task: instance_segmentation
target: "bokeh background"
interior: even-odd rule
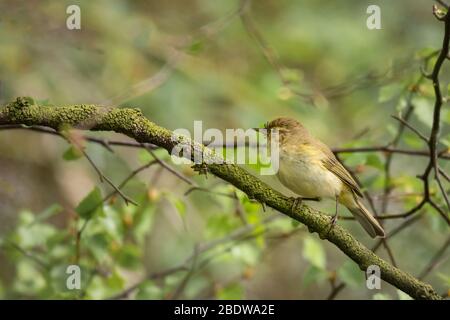
[[[416,85],[423,59],[442,45],[443,25],[432,16],[433,1],[360,1],[266,0],[243,4],[238,1],[179,0],[169,1],[25,1],[1,0],[0,5],[0,105],[4,105],[18,96],[29,96],[41,104],[65,105],[81,103],[139,107],[150,120],[170,129],[185,128],[192,130],[194,120],[202,120],[204,128],[251,128],[281,115],[300,119],[312,133],[334,148],[385,145],[394,138],[398,124],[391,116],[405,109],[412,90],[415,109],[410,122],[427,134],[430,129],[434,99],[430,80]],[[189,166],[174,166],[163,151],[155,154],[202,189],[185,194],[192,186],[156,164],[138,174],[122,190],[140,204],[127,206],[120,197],[112,197],[90,220],[77,244],[77,233],[85,222],[76,209],[83,199],[108,195],[112,188],[101,182],[86,158],[75,155],[66,141],[52,135],[25,130],[0,130],[0,298],[74,298],[101,299],[113,297],[151,299],[175,298],[264,299],[327,299],[335,286],[344,285],[336,299],[405,299],[409,298],[384,282],[381,290],[367,290],[363,273],[337,249],[281,215],[254,202],[219,179],[197,175]],[[382,213],[385,153],[343,153],[340,158],[358,177],[365,189],[371,194],[380,214],[403,213],[421,200],[422,184],[415,176],[423,172],[428,158],[396,154],[392,163],[391,192],[387,209]],[[419,275],[450,236],[447,223],[427,205],[416,220],[388,241],[397,266],[415,275]],[[99,145],[86,143],[86,152],[107,177],[117,184],[153,157],[140,148],[113,147],[114,153]],[[434,269],[423,278],[442,294],[450,287],[449,252],[445,252]],[[67,290],[65,268],[74,262],[82,267],[82,290]],[[81,30],[66,29],[67,8],[74,3],[81,7]],[[369,30],[366,26],[368,5],[380,5],[382,30]],[[340,223],[370,248],[376,244],[355,222],[343,219]],[[412,133],[405,130],[400,148],[426,150],[426,146]],[[440,148],[448,148],[450,113],[444,104]],[[125,142],[128,138],[110,133],[96,133],[90,135]],[[386,231],[395,230],[404,219],[385,220]],[[333,201],[310,204],[332,214]],[[435,183],[430,184],[437,203],[446,209]],[[447,95],[449,67],[443,66],[442,83]],[[287,194],[274,177],[261,177]],[[389,260],[386,248],[380,247],[377,254]],[[448,161],[442,161],[441,166],[448,173]]]

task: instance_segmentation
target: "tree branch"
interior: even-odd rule
[[[112,131],[124,134],[141,143],[150,143],[163,148],[171,152],[175,146],[183,145],[188,146],[192,149],[192,156],[197,152],[201,153],[205,162],[217,160],[218,156],[211,150],[196,142],[192,141],[185,136],[177,135],[166,129],[158,126],[144,117],[140,110],[127,108],[108,108],[91,105],[79,105],[63,107],[56,107],[32,105],[28,98],[18,98],[15,102],[10,103],[0,111],[0,125],[16,125],[20,124],[44,126],[58,130],[68,126],[79,129],[98,131]],[[366,270],[369,265],[376,265],[380,267],[382,279],[416,299],[437,299],[441,298],[430,285],[423,283],[407,273],[394,267],[376,255],[358,241],[343,228],[337,224],[330,232],[331,222],[329,216],[304,204],[292,210],[294,200],[274,190],[267,185],[238,166],[231,164],[207,164],[207,171],[232,184],[247,194],[251,199],[255,199],[277,210],[306,225],[311,233],[317,232],[321,239],[325,239],[332,243],[357,264],[361,270]]]

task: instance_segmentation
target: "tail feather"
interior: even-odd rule
[[[356,219],[368,233],[372,238],[379,237],[384,238],[385,234],[384,230],[380,224],[364,206],[360,201],[355,199],[356,201],[356,206],[350,207],[349,209]]]

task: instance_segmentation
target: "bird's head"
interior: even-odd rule
[[[267,138],[270,140],[271,136],[273,132],[277,132],[281,145],[285,141],[287,137],[301,133],[306,132],[306,130],[299,121],[291,118],[281,117],[274,120],[268,122],[264,124],[264,129],[266,129]]]

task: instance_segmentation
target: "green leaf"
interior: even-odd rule
[[[373,154],[371,154],[367,156],[367,159],[366,164],[373,167],[378,169],[383,170],[383,163],[379,156],[380,155]]]
[[[261,209],[261,204],[257,202],[253,201],[252,201],[246,197],[242,202],[243,208],[247,215],[251,215],[257,213],[259,213]]]
[[[31,212],[27,210],[23,210],[25,211],[21,211],[19,215],[19,221],[20,225],[29,225],[35,222],[36,220],[36,216]]]
[[[34,247],[45,246],[49,240],[57,234],[57,229],[53,225],[42,223],[33,223],[32,225],[22,226],[18,228],[17,232],[18,240],[17,238],[18,243],[22,248],[26,249]]]
[[[109,288],[113,290],[119,290],[123,289],[124,285],[125,285],[125,281],[121,275],[119,274],[117,270],[114,270],[111,275],[107,278],[107,282],[108,288]]]
[[[326,265],[326,255],[321,242],[312,237],[309,236],[304,239],[303,253],[303,257],[314,266],[321,269],[325,269]]]
[[[63,154],[63,159],[67,161],[77,160],[83,156],[83,153],[77,148],[73,146],[70,146]]]
[[[97,187],[95,187],[79,204],[75,210],[78,214],[78,215],[84,219],[89,219],[93,216],[97,214],[103,214],[103,201],[100,189]]]
[[[350,261],[346,261],[338,270],[337,272],[338,278],[342,280],[343,282],[351,287],[355,288],[364,286],[365,284],[365,278],[364,274],[354,262]]]
[[[139,287],[136,297],[137,300],[153,300],[162,299],[164,298],[164,294],[162,289],[161,288],[150,281],[144,281]]]
[[[214,214],[209,217],[207,221],[205,232],[205,237],[209,239],[226,235],[238,226],[239,222],[236,218],[229,214]]]
[[[116,257],[116,260],[119,265],[123,267],[131,269],[135,269],[142,265],[141,258],[141,254],[140,249],[136,246],[131,244],[127,244],[120,248],[120,249]]]
[[[196,54],[200,52],[203,48],[204,47],[204,43],[201,41],[194,41],[190,46],[188,50],[190,54]]]
[[[307,270],[304,274],[302,281],[302,285],[307,288],[310,284],[315,283],[322,283],[327,277],[327,272],[322,269],[316,267],[312,265]]]
[[[34,294],[38,294],[47,287],[47,282],[44,276],[36,265],[32,264],[25,260],[21,260],[16,266],[16,278],[13,284],[14,289],[17,293],[29,296]]]
[[[366,164],[367,159],[367,155],[363,153],[352,153],[344,156],[343,159],[346,165],[350,167],[354,167],[359,165],[363,165]]]
[[[87,245],[86,247],[95,259],[100,262],[105,260],[109,254],[108,251],[111,241],[104,232],[100,232],[98,233],[93,235],[89,237],[85,237],[84,241],[85,241]]]

